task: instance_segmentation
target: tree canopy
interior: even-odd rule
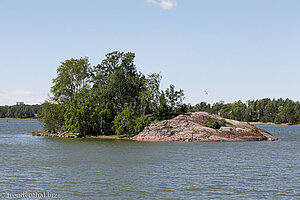
[[[164,91],[160,90],[160,86],[161,76],[156,73],[146,75],[138,71],[134,62],[135,54],[130,52],[126,53],[122,52],[114,51],[107,54],[105,58],[100,64],[93,66],[90,64],[87,57],[78,59],[72,58],[61,63],[57,70],[57,76],[53,81],[53,85],[51,91],[53,97],[42,105],[42,111],[39,116],[41,120],[45,125],[45,130],[52,132],[62,131],[75,132],[86,134],[104,134],[109,135],[114,134],[121,135],[126,133],[129,137],[138,133],[148,124],[153,120],[158,120],[170,118],[186,111],[183,103],[184,95],[183,90],[176,91],[174,85],[170,85],[170,87]]]

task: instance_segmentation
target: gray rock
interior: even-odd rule
[[[262,129],[253,127],[253,126],[245,122],[240,122],[235,120],[225,119],[220,116],[216,115],[209,114],[205,112],[194,112],[180,115],[172,119],[159,122],[150,125],[144,128],[144,130],[137,135],[132,138],[133,140],[154,141],[220,141],[242,141],[265,140],[275,140],[278,139],[274,137],[269,133]],[[206,124],[213,122],[211,121],[221,122],[221,120],[225,120],[227,124],[219,129],[215,129],[207,127]],[[254,128],[258,130],[260,134],[253,133]]]

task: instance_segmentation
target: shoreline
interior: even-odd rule
[[[115,135],[100,135],[96,136],[92,135],[88,135],[82,136],[78,134],[56,134],[52,134],[44,132],[34,132],[30,133],[21,133],[21,134],[33,136],[53,137],[64,138],[77,138],[98,139],[102,139],[119,140],[131,140],[131,139],[124,135],[119,136]]]
[[[114,135],[100,135],[96,136],[90,135],[86,135],[82,137],[76,134],[69,134],[65,135],[59,134],[51,134],[44,132],[33,132],[31,133],[19,133],[21,134],[33,136],[51,137],[62,138],[72,138],[91,139],[111,140],[125,140],[138,141],[157,142],[188,142],[186,141],[181,141],[164,139],[154,140],[141,140],[135,138],[138,136],[134,136],[130,138],[129,138],[125,135],[120,136]],[[210,136],[212,137],[205,139],[207,140],[196,141],[198,140],[192,141],[187,141],[190,142],[238,142],[257,141],[262,141],[264,140],[256,139],[251,139],[231,138],[227,138],[216,136]],[[273,140],[267,140],[270,141],[279,140],[277,138]]]
[[[153,142],[188,142],[186,141],[181,141],[163,140],[165,139],[157,140],[143,140],[131,139],[134,137],[128,138],[128,137],[123,135],[123,136],[120,137],[116,135],[102,135],[96,136],[88,135],[84,137],[74,137],[74,134],[70,134],[70,135],[66,137],[58,136],[58,134],[50,134],[41,132],[37,133],[35,132],[33,133],[19,133],[21,134],[33,136],[51,137],[64,138],[76,138],[87,139],[114,140],[129,140],[134,141]],[[210,139],[198,141],[187,141],[190,142],[238,142],[257,141],[262,141],[264,140],[259,140],[253,139],[255,140],[236,139],[231,138],[215,137],[214,136]]]

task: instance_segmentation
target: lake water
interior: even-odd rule
[[[266,141],[258,142],[189,143],[163,142],[143,142],[120,140],[113,140],[57,138],[40,137],[20,134],[16,133],[36,131],[42,127],[37,120],[0,119],[0,197],[5,199],[14,195],[47,195],[51,197],[55,196],[59,199],[300,199],[300,126],[259,125],[280,139],[271,143]]]

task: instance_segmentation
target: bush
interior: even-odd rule
[[[226,126],[227,123],[226,120],[222,119],[220,123],[221,126]]]
[[[150,122],[147,117],[143,116],[136,118],[135,123],[135,134],[137,134],[143,130],[145,126],[149,125],[150,123]]]
[[[206,123],[205,126],[210,128],[217,129],[221,129],[219,128],[226,125],[226,122],[223,118],[219,123],[218,121],[214,121],[211,119],[208,120],[210,121]]]
[[[252,132],[257,134],[261,134],[261,132],[255,127],[252,131]]]
[[[129,137],[130,137],[137,134],[143,130],[145,126],[146,126],[150,123],[148,119],[144,116],[137,117],[132,106],[131,106],[123,109],[115,118],[113,124],[114,122],[114,129],[117,135],[119,136],[125,134]]]
[[[114,130],[118,136],[125,134],[129,137],[134,134],[135,130],[135,115],[134,110],[131,106],[123,109],[120,113],[116,115],[113,122],[114,126]]]

